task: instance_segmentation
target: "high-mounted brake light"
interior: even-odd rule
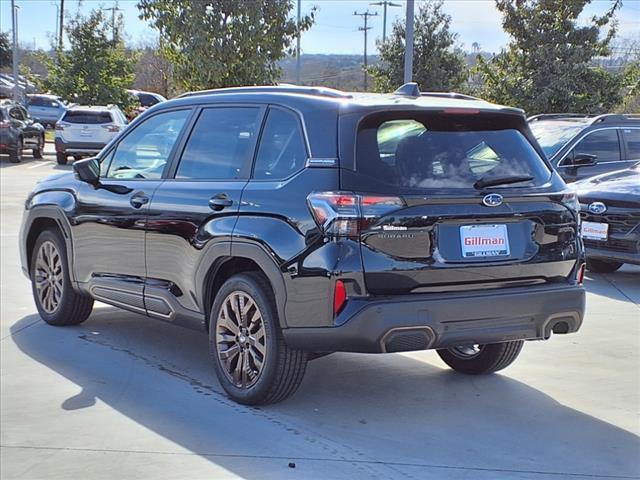
[[[480,114],[480,109],[463,108],[445,108],[442,113],[449,114]]]
[[[374,223],[381,217],[404,206],[404,202],[401,198],[393,196],[360,195],[348,192],[317,192],[309,195],[307,199],[309,207],[317,224],[325,234],[336,236],[357,237],[362,229],[366,228]]]

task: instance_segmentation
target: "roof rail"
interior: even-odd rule
[[[594,116],[588,114],[566,113],[550,113],[548,114],[540,114],[532,116],[527,119],[528,122],[558,118],[585,118],[583,119],[589,118]]]
[[[420,95],[421,96],[431,97],[448,98],[466,100],[481,100],[480,98],[468,95],[455,92],[421,92]]]
[[[603,115],[596,116],[591,123],[592,125],[598,123],[617,122],[621,122],[633,120],[640,120],[640,114],[601,114]]]
[[[185,98],[204,95],[239,93],[295,93],[307,95],[336,98],[354,98],[351,94],[346,93],[342,91],[325,87],[303,86],[288,85],[256,86],[232,87],[204,90],[191,92],[187,92],[178,96],[177,98]]]

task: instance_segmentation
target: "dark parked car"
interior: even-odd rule
[[[45,141],[44,134],[45,130],[43,126],[33,120],[22,106],[10,101],[2,101],[0,104],[0,153],[9,155],[9,158],[12,163],[19,163],[22,159],[23,150],[27,149],[31,150],[34,157],[39,159],[43,157]]]
[[[421,94],[410,84],[392,95],[353,95],[325,88],[284,86],[234,88],[190,93],[151,108],[93,158],[74,163],[74,174],[63,173],[38,184],[28,198],[20,242],[22,267],[31,279],[36,306],[43,319],[53,325],[73,325],[87,320],[95,299],[161,320],[208,330],[213,366],[223,388],[236,401],[249,404],[276,402],[289,396],[300,385],[308,359],[335,351],[378,353],[435,349],[452,369],[473,375],[494,372],[512,364],[526,340],[548,339],[552,333],[570,333],[580,329],[584,311],[584,257],[578,233],[578,200],[542,156],[522,111],[452,94]]]
[[[587,265],[590,270],[603,273],[615,271],[625,263],[640,265],[640,162],[631,168],[601,175],[578,182],[573,185],[579,197],[582,221],[581,225],[582,235],[587,255]]]
[[[574,114],[544,114],[529,118],[529,124],[535,136],[551,163],[565,181],[569,182],[629,167],[640,160],[640,115],[628,115],[608,114],[596,116],[589,116]]]

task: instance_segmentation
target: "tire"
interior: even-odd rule
[[[53,230],[45,230],[40,234],[35,243],[31,256],[30,274],[34,299],[39,313],[43,320],[50,325],[59,326],[77,325],[85,321],[90,315],[93,305],[93,299],[77,293],[72,286],[69,274],[65,243],[59,231]],[[48,282],[48,291],[46,286],[41,285]]]
[[[258,273],[250,272],[234,276],[225,282],[218,292],[212,306],[209,324],[209,344],[215,370],[221,385],[231,399],[241,404],[252,405],[275,403],[284,400],[295,392],[303,379],[307,362],[307,353],[289,348],[284,341],[280,328],[273,293],[265,277]],[[232,302],[239,306],[241,301],[248,307],[244,321],[236,321],[234,310],[228,311]],[[252,322],[258,313],[262,317]],[[251,371],[241,368],[245,365],[250,367]],[[226,353],[228,361],[221,359]],[[248,330],[243,330],[243,324],[248,326]]]
[[[591,271],[597,273],[610,273],[614,272],[620,268],[624,264],[621,262],[592,259],[587,259],[587,268]]]
[[[32,154],[35,159],[42,159],[44,155],[44,148],[45,142],[44,137],[40,137],[38,147],[32,150]]]
[[[473,347],[467,346],[436,350],[437,353],[446,364],[453,369],[461,373],[477,375],[482,374],[489,374],[503,369],[510,365],[518,356],[523,346],[524,342],[522,340],[509,342],[474,346],[473,349],[475,353],[465,350]]]
[[[56,152],[56,159],[58,164],[61,165],[66,165],[67,163],[67,155],[63,153],[59,152]]]
[[[10,151],[9,154],[9,159],[11,163],[20,163],[22,160],[22,156],[23,142],[21,138],[18,138],[15,149]]]

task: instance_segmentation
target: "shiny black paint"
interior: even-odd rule
[[[87,184],[68,174],[50,178],[37,186],[28,205],[27,217],[35,217],[44,205],[56,209],[69,227],[74,278],[80,290],[97,296],[109,289],[122,293],[120,300],[132,294],[143,299],[134,308],[160,319],[203,326],[211,298],[206,285],[220,268],[233,257],[250,260],[270,278],[282,327],[327,327],[346,322],[358,302],[398,293],[422,293],[431,287],[440,291],[508,287],[511,281],[575,283],[574,273],[581,254],[575,230],[576,218],[550,194],[566,188],[556,173],[546,186],[529,191],[516,188],[499,188],[506,201],[501,207],[489,208],[480,203],[485,192],[445,197],[407,198],[408,208],[382,218],[359,238],[328,239],[321,233],[308,208],[306,198],[313,191],[340,191],[341,175],[352,166],[354,130],[338,129],[340,115],[349,114],[354,129],[358,118],[375,108],[363,108],[334,100],[271,94],[233,94],[186,98],[158,104],[133,121],[128,131],[155,113],[170,108],[216,105],[257,105],[266,109],[272,102],[296,111],[304,123],[310,158],[341,158],[335,167],[309,167],[282,181],[249,181],[248,177],[230,181],[189,181],[173,179],[178,156],[193,122],[186,127],[172,154],[161,180],[103,180],[97,185]],[[522,248],[512,258],[498,262],[464,266],[449,254],[439,257],[435,249],[440,236],[455,235],[447,226],[481,221],[509,223],[522,238]],[[406,235],[420,236],[423,243],[404,249],[402,238],[386,236],[375,229],[382,225],[407,225]],[[336,278],[342,279],[353,303],[334,319],[332,302]],[[25,259],[30,222],[26,221],[21,242],[22,255]],[[223,195],[230,205],[210,205],[211,200]],[[407,104],[389,104],[385,108],[407,110]],[[119,138],[103,151],[101,158],[106,158]],[[146,197],[149,202],[136,206],[135,198]]]

